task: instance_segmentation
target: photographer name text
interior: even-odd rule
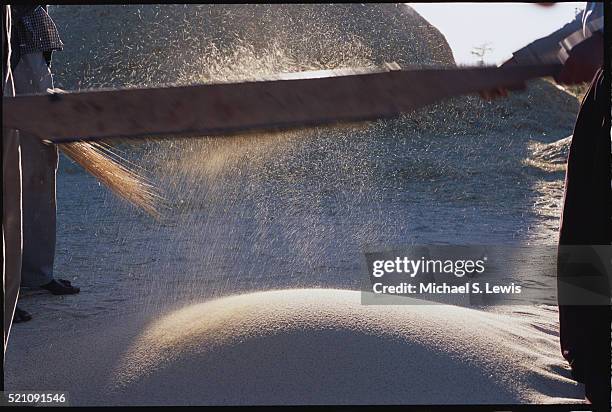
[[[461,285],[452,285],[445,283],[423,283],[413,284],[404,282],[394,285],[388,285],[378,282],[373,284],[373,292],[377,294],[521,294],[521,286],[514,283],[507,285],[498,285],[487,282],[483,284],[479,282],[467,282]]]

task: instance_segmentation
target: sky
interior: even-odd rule
[[[543,7],[530,3],[407,3],[443,33],[453,51],[455,59],[458,64],[476,64],[480,58],[470,53],[473,49],[484,45],[492,50],[486,51],[483,59],[486,64],[498,64],[510,57],[513,51],[517,50],[538,38],[546,36],[573,19],[577,9],[583,10],[587,2],[558,3],[551,7]]]

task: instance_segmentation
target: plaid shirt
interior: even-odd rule
[[[21,55],[40,52],[45,53],[51,52],[55,50],[62,50],[63,44],[60,38],[59,33],[55,24],[49,15],[45,7],[40,6],[14,6],[16,11],[13,17],[13,24],[15,24],[15,37],[14,47]]]

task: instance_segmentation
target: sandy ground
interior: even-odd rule
[[[559,350],[555,307],[512,307],[471,309],[412,305],[369,307],[358,304],[359,272],[363,245],[489,243],[555,244],[563,184],[562,158],[578,107],[576,99],[543,81],[536,81],[524,92],[491,104],[471,96],[436,105],[398,119],[344,129],[323,129],[246,139],[151,142],[128,150],[126,156],[144,167],[164,191],[173,212],[157,223],[115,199],[76,166],[63,158],[58,176],[58,236],[56,273],[83,287],[79,296],[58,297],[27,291],[21,302],[35,319],[14,328],[6,355],[5,388],[69,390],[72,405],[132,404],[345,403],[554,403],[580,400],[582,387],[571,380]],[[240,6],[51,6],[67,48],[53,58],[57,86],[67,89],[107,86],[148,86],[246,78],[280,71],[378,65],[384,63],[453,65],[452,54],[440,33],[405,6],[354,5],[324,7]]]
[[[495,312],[439,305],[414,305],[408,298],[406,305],[382,306],[361,304],[360,292],[328,289],[293,289],[237,295],[183,307],[153,320],[131,315],[74,331],[63,329],[47,331],[44,341],[29,343],[23,333],[15,334],[13,348],[25,345],[28,351],[19,368],[9,368],[9,388],[31,389],[50,388],[69,392],[72,404],[93,405],[154,404],[181,405],[292,404],[450,404],[571,403],[580,401],[583,388],[571,379],[567,367],[558,354],[557,313],[554,307],[513,307]],[[15,364],[17,351],[9,350],[7,362]],[[45,372],[40,374],[39,365],[45,365]]]

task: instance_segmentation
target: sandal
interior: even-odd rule
[[[80,288],[71,285],[70,281],[61,279],[55,280],[55,279],[50,282],[40,287],[47,290],[53,294],[58,295],[75,294],[80,292]]]
[[[32,318],[31,314],[26,311],[21,309],[17,306],[16,306],[13,318],[13,323],[19,323],[26,322],[32,319]]]

